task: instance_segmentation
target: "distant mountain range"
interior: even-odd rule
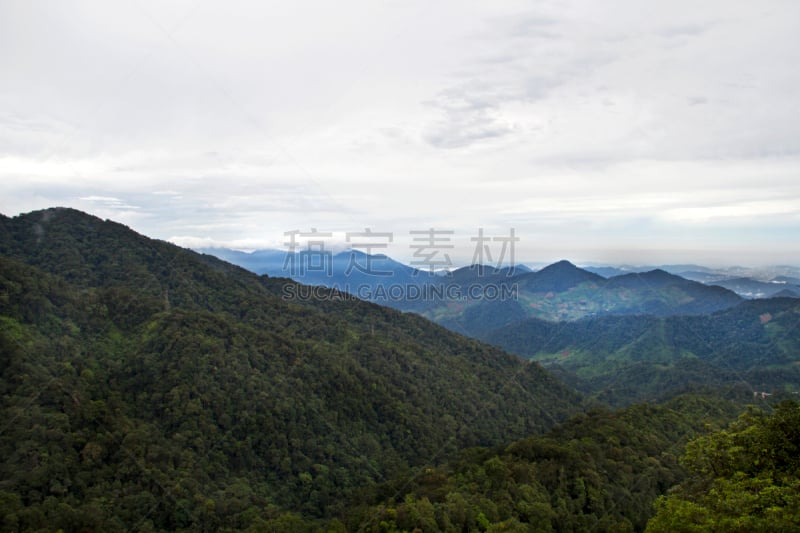
[[[699,386],[734,386],[764,390],[795,390],[800,377],[794,353],[800,353],[800,328],[791,328],[798,318],[800,287],[788,266],[760,272],[761,276],[785,272],[769,281],[724,277],[745,269],[714,270],[697,265],[673,265],[647,270],[630,267],[580,267],[563,260],[535,271],[522,267],[500,271],[480,266],[463,267],[446,275],[423,274],[384,256],[370,257],[352,250],[333,256],[332,276],[315,273],[294,279],[346,289],[365,285],[370,288],[358,296],[370,296],[378,285],[406,287],[395,295],[371,300],[402,310],[416,312],[452,330],[500,346],[506,350],[541,362],[566,382],[604,402],[617,405],[674,395],[679,391]],[[347,263],[370,261],[393,274],[378,278],[360,273],[346,273]],[[408,298],[409,287],[416,287],[424,297]]]
[[[713,284],[719,286],[729,289],[746,298],[752,299],[761,298],[769,298],[779,296],[799,298],[800,296],[800,285],[794,282],[782,281],[777,279],[767,282],[755,280],[751,278],[733,278],[713,281]],[[785,279],[796,279],[783,277]]]
[[[322,257],[297,252],[291,253],[281,250],[260,250],[245,252],[222,248],[199,248],[199,252],[215,256],[259,274],[265,274],[275,277],[287,277],[306,284],[338,288],[355,294],[360,287],[365,299],[402,309],[417,308],[400,298],[391,298],[374,288],[407,283],[420,285],[428,283],[449,284],[460,284],[490,275],[512,276],[543,270],[550,265],[537,264],[538,268],[532,269],[522,264],[497,270],[492,267],[478,265],[466,266],[452,271],[433,274],[404,264],[382,254],[367,254],[358,250],[348,250],[326,255],[323,263]],[[607,279],[658,270],[707,285],[715,285],[731,290],[743,298],[800,297],[800,267],[782,266],[755,268],[738,267],[713,268],[692,264],[671,264],[650,266],[614,265],[586,265],[580,269]],[[478,283],[485,284],[486,279],[477,279]]]
[[[628,272],[607,278],[566,261],[560,261],[536,271],[521,265],[500,269],[479,265],[464,267],[448,273],[430,274],[402,264],[383,255],[370,255],[354,250],[332,254],[312,265],[309,257],[283,252],[259,252],[251,254],[221,250],[206,250],[258,273],[289,277],[306,284],[335,288],[372,302],[420,314],[455,331],[478,338],[492,330],[529,317],[555,321],[610,315],[650,314],[659,316],[703,314],[729,308],[741,302],[742,298],[730,290],[689,280],[659,269],[643,272]]]
[[[700,282],[709,285],[717,285],[733,291],[745,298],[752,299],[756,298],[785,297],[800,297],[800,268],[788,266],[765,267],[756,269],[752,268],[736,267],[720,269],[713,269],[697,265],[668,265],[657,267],[633,267],[587,266],[585,269],[608,278],[627,274],[634,272],[642,272],[652,270],[656,268],[680,276],[689,280]]]

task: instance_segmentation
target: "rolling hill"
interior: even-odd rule
[[[244,529],[278,519],[289,511],[315,517],[337,514],[353,490],[375,485],[411,468],[442,460],[467,446],[494,445],[545,431],[579,409],[580,397],[535,364],[450,332],[418,316],[376,306],[328,289],[308,296],[296,282],[259,276],[220,260],[139,235],[125,226],[69,209],[49,209],[0,220],[0,371],[2,375],[0,451],[0,502],[21,530],[59,525],[66,530],[199,530]]]
[[[581,389],[616,405],[649,399],[663,398],[691,386],[734,386],[751,391],[800,392],[800,300],[791,298],[746,301],[732,308],[709,315],[660,317],[649,315],[609,316],[559,323],[530,319],[494,330],[483,337],[487,341],[551,367],[565,370],[583,381]]]

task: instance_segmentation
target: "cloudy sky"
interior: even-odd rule
[[[406,261],[412,252],[409,232],[430,228],[452,231],[453,262],[470,261],[478,228],[490,236],[518,235],[517,260],[533,262],[567,258],[580,262],[745,264],[800,263],[800,1],[717,1],[375,1],[213,2],[206,0],[51,1],[2,0],[0,10],[0,209],[6,216],[61,204],[125,223],[146,235],[190,246],[222,245],[242,249],[282,247],[286,231],[329,231],[335,240],[364,228],[394,234],[390,254]]]

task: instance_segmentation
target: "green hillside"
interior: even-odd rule
[[[614,413],[599,409],[575,417],[544,435],[527,438],[503,447],[474,449],[464,452],[459,459],[426,471],[413,479],[399,480],[384,489],[387,495],[352,512],[350,529],[368,532],[390,531],[511,531],[516,532],[545,531],[642,531],[654,512],[654,502],[672,486],[687,479],[687,472],[679,461],[687,441],[705,433],[734,417],[738,409],[734,404],[721,400],[710,400],[695,396],[681,396],[662,406],[639,405]]]
[[[608,403],[619,404],[664,397],[686,388],[700,386],[735,387],[745,394],[755,392],[799,392],[800,386],[800,300],[788,298],[746,301],[733,308],[709,315],[663,317],[645,316],[611,316],[557,323],[531,319],[498,329],[486,335],[484,339],[507,350],[538,361],[553,369],[565,370],[579,379],[573,383]]]
[[[658,499],[656,516],[648,523],[646,531],[652,533],[671,533],[677,531],[719,531],[764,533],[797,531],[800,526],[800,459],[798,455],[800,444],[800,406],[794,401],[782,401],[768,417],[764,412],[748,411],[726,429],[699,438],[689,443],[682,462],[689,471],[689,475],[680,485]]]
[[[421,318],[326,292],[314,300],[284,299],[293,282],[257,276],[226,263],[138,235],[124,226],[71,210],[55,209],[0,220],[0,407],[3,424],[0,433],[0,502],[6,515],[4,529],[34,530],[56,526],[68,531],[226,530],[280,522],[289,510],[309,517],[336,516],[354,489],[375,486],[414,467],[442,461],[463,447],[498,444],[547,430],[576,411],[580,397],[534,364],[529,364],[499,350],[452,333]]]

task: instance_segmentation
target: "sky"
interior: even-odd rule
[[[189,0],[68,1],[4,0],[0,3],[0,212],[8,216],[52,206],[68,206],[124,223],[140,233],[189,247],[284,248],[290,232],[316,233],[329,249],[346,246],[348,234],[369,231],[392,234],[381,251],[408,263],[427,235],[409,232],[434,230],[454,264],[469,264],[481,244],[498,260],[502,241],[514,232],[515,262],[546,262],[563,258],[586,263],[745,265],[800,264],[800,2],[790,1],[456,1],[323,1],[261,2]]]

